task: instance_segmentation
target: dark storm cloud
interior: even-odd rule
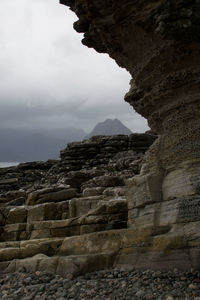
[[[59,4],[59,0],[1,0],[0,5],[0,122],[0,128],[27,127],[33,128],[44,127],[79,127],[89,130],[98,122],[108,118],[118,118],[133,130],[142,131],[147,129],[146,122],[134,112],[130,106],[122,100],[129,87],[128,84],[130,77],[126,71],[121,69],[106,55],[101,55],[81,45],[81,35],[74,32],[72,25],[76,17],[65,7]]]

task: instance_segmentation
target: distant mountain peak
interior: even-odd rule
[[[122,134],[129,135],[132,133],[130,129],[129,129],[119,120],[115,118],[116,119],[107,119],[104,121],[97,124],[94,128],[85,138],[87,139],[93,136],[100,135],[113,135]]]

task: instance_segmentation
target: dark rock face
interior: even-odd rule
[[[141,3],[137,1],[83,1],[76,0],[60,2],[70,6],[80,19],[73,25],[78,32],[84,32],[83,44],[94,48],[98,51],[108,53],[121,66],[126,68],[133,77],[130,90],[125,99],[133,106],[136,111],[148,119],[150,127],[158,133],[163,135],[161,165],[165,168],[170,165],[180,163],[189,156],[197,156],[195,144],[196,135],[193,134],[199,129],[198,114],[200,59],[199,55],[200,45],[200,38],[198,32],[200,24],[200,1],[185,1],[181,0],[175,1],[145,1]],[[189,148],[191,141],[194,146]],[[187,134],[187,138],[184,128],[187,128]]]
[[[200,218],[199,208],[200,162],[199,142],[200,138],[200,88],[199,84],[200,66],[200,2],[196,0],[186,1],[182,0],[172,1],[168,0],[142,1],[119,0],[99,1],[82,0],[64,1],[60,2],[68,6],[77,14],[79,19],[74,25],[75,30],[84,33],[83,44],[100,52],[107,53],[122,67],[126,68],[132,76],[130,91],[126,94],[125,99],[139,113],[147,119],[152,130],[158,133],[159,137],[147,153],[140,174],[129,181],[128,193],[129,217],[129,226],[140,231],[148,228],[160,232],[164,228],[170,229],[154,239],[154,245],[151,249],[154,263],[160,262],[161,267],[168,260],[159,258],[168,251],[177,251],[173,259],[178,262],[177,254],[183,259],[185,249],[190,252],[189,259],[194,262],[200,254],[197,229]]]
[[[51,169],[53,165],[57,163],[57,161],[55,160],[49,160],[46,162],[34,162],[22,163],[17,166],[6,168],[0,168],[0,193],[7,191],[8,192],[13,190],[17,190],[26,186],[29,188],[33,186],[35,184],[42,181],[47,171]]]
[[[109,160],[115,156],[119,152],[131,150],[137,153],[144,153],[158,136],[146,134],[132,134],[129,136],[124,135],[106,136],[95,136],[88,140],[82,142],[76,143],[70,143],[65,150],[61,151],[61,163],[64,163],[70,167],[80,169],[85,168],[89,168],[103,164],[107,164]]]

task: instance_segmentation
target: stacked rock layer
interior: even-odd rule
[[[39,270],[57,273],[64,276],[70,274],[75,275],[86,272],[111,267],[117,264],[126,264],[126,249],[130,248],[133,240],[142,243],[135,230],[127,228],[128,210],[126,195],[127,191],[126,184],[133,174],[139,174],[144,154],[157,137],[151,134],[133,134],[129,136],[122,135],[93,137],[89,140],[69,144],[66,149],[61,152],[61,160],[20,164],[16,167],[0,169],[0,186],[1,190],[0,199],[0,270],[13,271],[23,266],[30,271]]]
[[[200,87],[199,83],[200,69],[200,38],[199,34],[200,24],[200,2],[196,0],[185,1],[181,0],[173,1],[167,0],[145,1],[125,0],[94,1],[88,0],[61,0],[60,2],[70,7],[77,15],[79,19],[74,25],[76,31],[84,33],[83,44],[100,52],[107,53],[122,67],[126,68],[132,76],[130,91],[126,94],[125,99],[139,113],[147,119],[151,129],[157,132],[160,136],[148,152],[140,174],[129,181],[128,195],[129,215],[129,226],[139,232],[145,229],[151,232],[160,232],[160,236],[154,239],[154,245],[151,251],[155,264],[164,265],[159,261],[168,261],[162,256],[170,251],[172,260],[178,263],[179,257],[199,267],[200,247],[198,230],[200,219],[200,198],[199,194],[200,178],[200,153],[199,149],[200,133],[199,111],[200,103]],[[148,254],[146,260],[149,261]]]

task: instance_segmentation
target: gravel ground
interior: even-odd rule
[[[109,270],[90,273],[74,278],[63,278],[57,275],[40,272],[29,273],[22,269],[18,272],[4,274],[0,273],[0,300],[76,300],[117,300],[121,299],[134,300],[142,299],[169,300],[187,300],[200,300],[200,271],[191,270],[187,272],[182,272],[175,270],[168,272],[152,271],[148,270],[144,271],[131,271]]]

